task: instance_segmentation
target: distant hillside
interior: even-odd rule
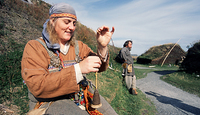
[[[24,45],[30,40],[38,38],[42,36],[41,32],[42,32],[44,22],[48,19],[49,7],[50,9],[51,5],[42,1],[43,0],[31,0],[32,4],[28,4],[28,3],[21,0],[1,0],[0,3],[0,44],[1,42],[0,49],[0,54],[2,54],[5,52],[12,50],[9,43],[13,42]],[[75,34],[77,39],[82,41],[88,45],[95,51],[96,51],[96,36],[94,31],[82,24],[78,22],[77,25]],[[108,46],[111,47],[113,46]]]
[[[146,64],[162,64],[163,60],[164,60],[168,53],[175,44],[171,43],[170,43],[168,44],[167,44],[156,46],[151,47],[150,49],[143,54],[137,58],[137,63]],[[181,45],[176,44],[176,45],[173,49],[168,56],[165,61],[165,64],[174,64],[178,61],[182,59],[182,57],[186,55],[185,51],[179,46]]]
[[[42,26],[45,21],[48,17],[48,10],[50,7],[50,5],[40,0],[33,0],[32,3],[34,4],[28,4],[25,2],[20,1],[22,0],[1,0],[0,5],[0,41],[1,45],[0,48],[1,54],[8,51],[12,50],[14,50],[10,48],[9,42],[15,42],[19,44],[26,44],[28,40],[39,38],[37,37],[41,37]]]

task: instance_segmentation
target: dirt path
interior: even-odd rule
[[[156,71],[148,74],[147,73],[147,77],[137,80],[137,88],[141,90],[155,105],[157,109],[158,113],[158,115],[200,115],[200,98],[195,95],[191,94],[190,94],[167,83],[161,80],[160,79],[161,76],[172,72],[174,71]]]

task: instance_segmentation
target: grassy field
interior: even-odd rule
[[[194,74],[190,74],[183,72],[179,71],[177,72],[163,76],[160,78],[166,82],[171,84],[187,92],[197,95],[199,98],[200,96],[200,79],[199,75]]]

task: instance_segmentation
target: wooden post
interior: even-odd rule
[[[161,67],[162,67],[166,59],[171,52],[175,46],[181,39],[181,37],[170,50],[164,59],[161,65]]]

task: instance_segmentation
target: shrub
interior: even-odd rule
[[[189,47],[189,49],[185,59],[183,61],[180,67],[181,70],[184,70],[189,73],[195,73],[200,74],[200,59],[199,61],[200,57],[200,41],[199,41],[195,43],[194,44],[190,49]]]

